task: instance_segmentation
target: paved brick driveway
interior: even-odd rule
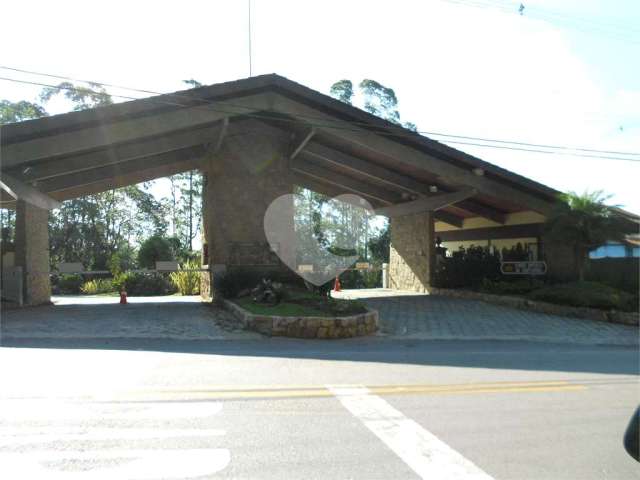
[[[372,290],[345,290],[338,295],[344,298],[360,298],[370,307],[378,310],[380,315],[381,332],[389,336],[422,339],[484,339],[527,340],[569,343],[622,345],[638,345],[638,327],[629,326],[549,315],[490,304],[478,301],[379,289]]]
[[[221,325],[229,324],[228,313],[202,303],[200,297],[181,297],[177,296],[130,298],[129,305],[118,305],[119,297],[79,296],[53,298],[55,305],[18,309],[3,311],[0,323],[0,339],[25,338],[112,338],[165,339],[188,340],[214,340],[234,338],[261,338],[258,334],[237,331],[233,332],[223,329]]]

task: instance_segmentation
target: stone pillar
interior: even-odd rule
[[[390,218],[391,240],[389,270],[389,288],[397,290],[406,290],[427,293],[432,283],[432,276],[434,272],[435,258],[434,231],[433,212],[421,213]]]
[[[48,211],[34,206],[19,199],[16,206],[15,259],[15,265],[23,267],[24,278],[23,283],[24,305],[36,305],[50,303],[51,293],[49,271],[49,258]]]
[[[206,185],[203,197],[203,221],[204,239],[203,250],[208,258],[204,259],[212,269],[228,271],[238,269],[258,271],[266,273],[276,270],[286,270],[275,252],[271,250],[265,235],[264,215],[271,202],[282,195],[293,193],[293,180],[288,164],[288,155],[290,148],[290,137],[284,133],[267,127],[236,136],[230,135],[225,139],[219,152],[206,162]],[[292,201],[290,207],[292,216],[293,208]]]

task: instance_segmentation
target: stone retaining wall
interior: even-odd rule
[[[575,307],[531,300],[526,298],[511,296],[504,296],[466,290],[431,288],[429,294],[484,301],[494,304],[554,315],[581,318],[612,323],[637,326],[639,325],[640,315],[638,312],[623,312],[612,310],[609,311],[584,307]]]
[[[312,317],[272,316],[252,314],[235,303],[224,299],[223,304],[224,308],[231,312],[240,322],[244,328],[271,336],[282,336],[298,338],[334,339],[343,338],[348,338],[372,334],[378,330],[378,311],[372,310],[361,314],[343,317]]]

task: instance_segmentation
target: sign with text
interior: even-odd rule
[[[370,266],[369,262],[358,262],[355,264],[355,268],[359,270],[366,270],[370,268]]]
[[[546,262],[540,261],[519,261],[515,262],[501,262],[501,272],[506,275],[545,275],[547,270]]]

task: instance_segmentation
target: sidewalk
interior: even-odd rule
[[[338,298],[350,298],[359,299],[371,308],[378,310],[381,329],[381,334],[395,338],[407,338],[429,340],[450,340],[454,339],[475,340],[519,340],[597,345],[597,344],[639,346],[638,327],[549,315],[494,305],[479,301],[382,289],[365,289],[363,290],[345,290],[331,294]]]

